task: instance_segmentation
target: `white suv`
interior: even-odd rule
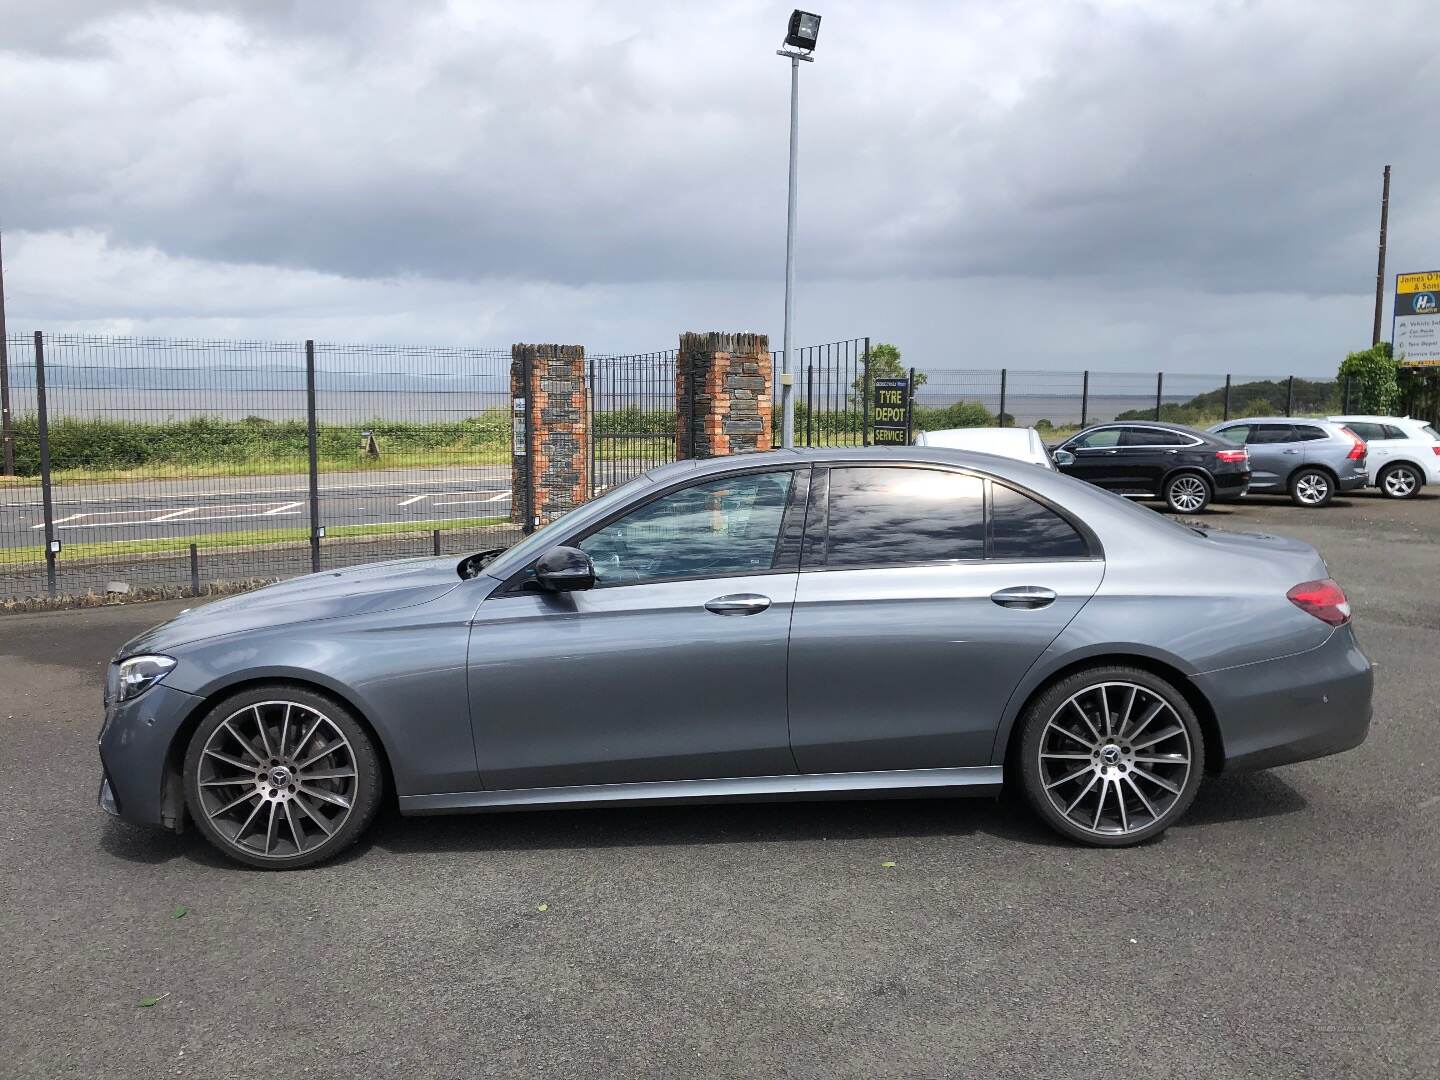
[[[1366,442],[1369,481],[1387,497],[1401,499],[1413,497],[1426,484],[1440,484],[1440,431],[1422,419],[1353,415],[1327,417],[1331,421],[1342,424]]]

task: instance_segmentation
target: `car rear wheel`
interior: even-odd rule
[[[191,738],[185,758],[184,785],[189,813],[207,839],[227,857],[247,865],[268,869],[298,869],[328,860],[355,842],[374,820],[384,786],[383,771],[368,732],[348,710],[324,696],[296,686],[279,684],[250,689],[221,701],[205,715]]]
[[[1143,669],[1119,666],[1088,669],[1061,680],[1032,702],[1022,717],[1019,770],[1025,795],[1035,812],[1058,833],[1092,846],[1128,847],[1158,835],[1180,818],[1193,800],[1202,778],[1205,751],[1203,734],[1194,711],[1173,685]]]
[[[1377,485],[1386,497],[1396,499],[1407,499],[1416,495],[1423,483],[1423,479],[1416,467],[1407,463],[1397,463],[1384,468],[1377,478]]]
[[[1293,475],[1289,486],[1292,500],[1298,506],[1309,508],[1322,507],[1329,503],[1334,493],[1334,480],[1324,469],[1305,468],[1298,471]]]
[[[1175,513],[1192,514],[1201,512],[1208,506],[1212,496],[1210,486],[1204,477],[1196,473],[1181,473],[1169,478],[1164,485],[1163,496],[1170,509]]]

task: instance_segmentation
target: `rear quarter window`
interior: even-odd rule
[[[1088,545],[1072,525],[1057,513],[1027,495],[998,483],[992,483],[991,557],[999,559],[1049,559],[1082,558],[1089,556]]]

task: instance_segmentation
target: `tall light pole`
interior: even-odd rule
[[[791,79],[786,264],[782,358],[780,379],[782,416],[781,445],[786,448],[794,447],[794,375],[792,371],[792,325],[794,282],[794,260],[797,205],[798,106],[798,74],[800,61],[812,62],[821,19],[819,15],[796,9],[791,15],[783,48],[776,53],[791,61]]]

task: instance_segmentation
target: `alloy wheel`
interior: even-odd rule
[[[1113,837],[1142,832],[1166,818],[1185,790],[1193,764],[1191,742],[1185,726],[1173,707],[1154,690],[1131,682],[1103,682],[1086,687],[1069,697],[1049,718],[1039,740],[1039,773],[1045,796],[1055,810],[1073,826],[1096,836]]]
[[[1383,486],[1385,494],[1393,498],[1407,498],[1413,494],[1418,486],[1418,477],[1412,469],[1404,466],[1397,466],[1388,471],[1383,478]]]
[[[355,803],[358,773],[354,749],[338,725],[316,708],[299,702],[278,700],[247,705],[225,718],[208,738],[201,753],[197,779],[200,808],[221,840],[251,857],[282,861],[310,853],[331,838],[347,822]]]
[[[1328,499],[1330,491],[1329,480],[1320,472],[1307,472],[1300,476],[1295,485],[1295,495],[1298,501],[1307,506],[1316,506],[1322,504]]]
[[[1208,490],[1204,481],[1197,476],[1186,475],[1177,478],[1171,482],[1169,499],[1176,510],[1186,513],[1193,513],[1202,509],[1208,500]]]

